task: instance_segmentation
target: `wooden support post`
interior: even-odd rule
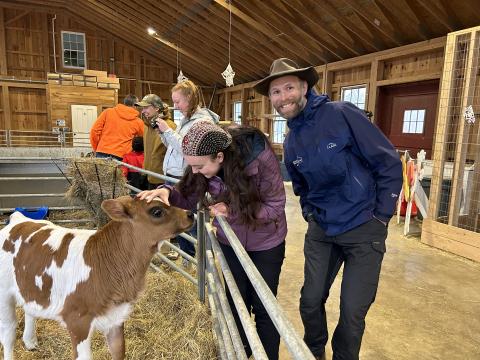
[[[12,130],[11,117],[11,112],[9,94],[9,89],[8,85],[4,84],[2,84],[2,99],[3,107],[4,119],[5,129],[8,130]]]
[[[140,80],[143,78],[141,77],[142,71],[142,57],[136,53],[135,54],[135,95],[140,98],[142,98],[143,94],[142,93],[142,84]]]
[[[371,68],[370,79],[368,87],[368,100],[367,98],[368,103],[367,110],[371,111],[374,115],[371,121],[375,122],[376,106],[376,102],[378,95],[378,90],[377,81],[382,79],[383,70],[384,66],[384,62],[377,59],[374,59],[371,64]]]
[[[226,91],[225,94],[225,101],[224,116],[224,120],[227,121],[229,120],[229,107],[228,109],[229,105],[230,101],[229,101],[231,98],[231,93]],[[230,119],[230,120],[234,120],[232,119]]]
[[[0,75],[7,75],[7,66],[6,47],[5,25],[4,23],[4,8],[0,7]]]
[[[45,71],[45,78],[47,78],[47,75],[50,71],[50,57],[49,36],[49,26],[48,21],[49,23],[49,18],[47,13],[43,13],[42,16],[43,18],[41,22],[42,26],[42,44],[44,56],[43,63]]]
[[[333,75],[333,71],[330,71],[326,68],[325,67],[323,86],[323,93],[328,95],[331,99],[332,95],[332,91]]]
[[[448,224],[454,226],[458,226],[458,222],[464,175],[470,125],[466,123],[462,116],[460,116],[458,122],[454,165],[452,177],[451,197],[449,211]],[[464,109],[473,102],[478,67],[479,53],[479,32],[471,32],[469,43],[468,41],[467,59],[465,73],[465,79],[463,95],[460,110],[463,114]]]
[[[437,216],[437,211],[441,197],[443,175],[446,146],[448,120],[450,116],[452,96],[454,90],[452,86],[455,75],[453,69],[459,53],[456,50],[456,35],[448,35],[447,42],[445,47],[443,73],[440,83],[439,106],[438,117],[436,129],[435,140],[433,155],[433,170],[431,184],[429,204],[429,212],[431,220],[436,220]]]

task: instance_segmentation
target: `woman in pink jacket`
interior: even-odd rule
[[[209,121],[200,121],[193,125],[183,139],[182,148],[188,167],[179,184],[172,186],[164,185],[155,190],[143,192],[138,195],[142,199],[151,200],[156,197],[167,203],[186,209],[192,209],[199,200],[214,215],[224,215],[260,273],[272,291],[276,295],[281,268],[285,252],[285,239],[287,231],[285,212],[285,191],[278,161],[265,135],[254,127],[230,127],[226,131]],[[227,261],[247,307],[255,316],[256,327],[269,359],[278,359],[279,335],[256,293],[222,230],[214,220],[214,225],[217,225],[217,236]],[[227,295],[248,356],[252,354],[230,295],[227,290]]]

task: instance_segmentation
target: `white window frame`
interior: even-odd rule
[[[232,104],[232,122],[236,124],[241,125],[242,123],[242,116],[241,118],[242,112],[242,108],[243,106],[241,101],[234,101]],[[240,108],[239,111],[238,113],[236,108],[238,104]]]
[[[272,136],[271,138],[272,144],[283,144],[287,131],[287,120],[280,115],[278,113],[274,108],[273,110],[272,129]],[[280,124],[278,123],[283,123],[283,132],[278,131],[278,129],[276,129],[277,124]]]
[[[87,69],[87,61],[86,42],[86,38],[85,33],[74,32],[70,31],[61,31],[62,56],[62,65],[64,68],[81,69]],[[82,35],[83,39],[83,50],[79,50],[65,49],[64,46],[64,34]],[[77,54],[83,51],[84,62],[84,66],[78,66],[66,65],[65,63],[65,59],[64,54],[65,50],[72,51],[77,51]]]
[[[362,110],[366,110],[367,105],[368,101],[368,89],[367,84],[362,84],[358,85],[341,87],[341,100],[344,101],[348,101],[350,102]],[[346,100],[345,97],[345,93],[348,89],[348,91],[354,90],[358,90],[360,89],[365,89],[365,93],[363,107],[359,107],[360,102],[352,102],[350,98],[350,100]]]
[[[426,109],[405,109],[404,111],[402,123],[402,134],[417,135],[424,135],[425,129]],[[421,131],[417,131],[420,123],[421,125]],[[420,121],[418,118],[419,115],[422,115],[422,119]],[[407,132],[406,130],[407,125]]]

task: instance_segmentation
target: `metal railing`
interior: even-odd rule
[[[255,325],[243,300],[234,278],[218,242],[215,232],[209,220],[209,213],[203,209],[198,209],[196,218],[197,222],[197,239],[184,232],[181,236],[196,246],[196,258],[191,257],[176,246],[167,240],[161,242],[178,253],[196,266],[196,278],[176,263],[160,253],[155,254],[161,261],[180,273],[197,287],[199,300],[203,302],[208,301],[211,311],[220,359],[237,359],[246,360],[247,356],[226,295],[226,290],[221,280],[222,275],[229,290],[252,352],[256,360],[268,360],[267,356],[256,329]],[[293,326],[284,313],[275,297],[253,263],[237,237],[224,217],[218,215],[216,218],[244,270],[293,358],[297,360],[314,360],[313,356],[304,342],[294,330]],[[111,159],[114,163],[169,182],[176,183],[177,179],[165,176],[124,163],[115,159]],[[130,185],[126,186],[133,192],[142,191]],[[151,263],[152,268],[157,271],[163,272],[161,268]],[[221,273],[218,271],[215,260],[220,264]]]
[[[65,128],[56,128],[52,131],[32,130],[0,130],[0,147],[79,147],[90,147],[89,133],[68,131],[64,131]]]

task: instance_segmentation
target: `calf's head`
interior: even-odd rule
[[[181,233],[188,230],[192,227],[195,218],[191,212],[167,205],[160,201],[156,200],[148,203],[144,200],[140,200],[129,196],[123,196],[118,198],[103,201],[101,207],[113,221],[120,222],[131,222],[135,232],[137,230],[147,238],[152,238],[155,243],[152,246],[162,239],[167,239],[172,238]]]

